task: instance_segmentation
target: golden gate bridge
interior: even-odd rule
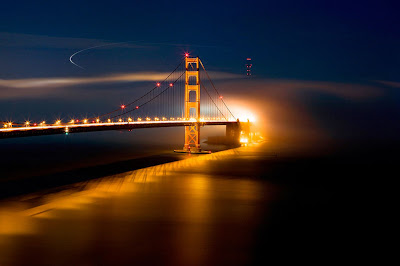
[[[241,122],[234,116],[214,84],[199,57],[191,57],[186,53],[184,58],[172,72],[162,81],[156,83],[154,87],[141,96],[109,112],[81,119],[73,119],[65,122],[58,120],[50,124],[45,121],[34,123],[30,121],[26,121],[19,123],[3,122],[3,126],[0,130],[0,138],[9,138],[60,134],[112,130],[130,130],[138,128],[171,127],[185,126],[185,140],[183,149],[176,152],[204,153],[200,146],[200,127],[207,125],[225,125],[227,137],[235,141],[239,141],[241,128]]]

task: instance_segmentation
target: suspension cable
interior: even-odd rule
[[[209,80],[217,94],[218,95],[225,106],[234,119],[236,120],[236,118],[230,110],[221,96],[215,86],[210,77],[203,64],[201,60],[199,58],[199,61]]]
[[[149,103],[160,96],[161,95],[169,89],[173,87],[169,86],[167,88],[162,91],[158,94],[154,96],[149,100],[140,105],[136,106],[139,108],[132,109],[121,114],[110,117],[110,119],[117,117],[119,117],[131,112],[132,112]],[[184,71],[172,84],[176,83],[185,73]],[[143,98],[142,96],[141,98]]]
[[[124,105],[125,107],[125,108],[135,103],[151,93],[156,89],[160,87],[156,86],[154,88],[149,91],[145,94],[140,97],[129,103]],[[166,81],[182,64],[184,61],[183,59],[174,70],[161,82],[159,83],[162,83]],[[103,117],[111,114],[121,110],[121,108],[119,108],[114,110],[96,117],[97,118]],[[89,120],[92,119],[94,118],[90,118]]]
[[[225,120],[229,121],[228,120],[218,107],[212,98],[208,91],[204,85],[201,81],[200,79],[200,84],[202,85],[205,90],[207,94],[218,110],[222,115],[225,119]]]

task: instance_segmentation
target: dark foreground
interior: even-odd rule
[[[355,187],[362,188],[360,181],[368,174],[380,175],[392,162],[380,161],[375,166],[371,165],[372,160],[354,156],[335,156],[315,157],[281,156],[280,149],[266,142],[261,144],[178,160],[146,168],[80,182],[57,189],[6,199],[0,202],[0,265],[266,265],[274,261],[324,264],[328,262],[339,261],[354,251],[350,244],[357,233],[357,228],[352,219],[362,206],[357,204]]]

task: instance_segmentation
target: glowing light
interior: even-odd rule
[[[79,121],[77,118],[76,122],[78,123]]]
[[[122,122],[122,119],[121,118],[117,121]]]
[[[257,120],[255,115],[249,111],[244,109],[240,109],[239,111],[233,111],[233,112],[238,120],[239,119],[242,122],[247,122],[248,119],[251,122],[256,122],[256,120]]]
[[[156,86],[159,87],[162,85],[159,83],[157,83]]]
[[[224,97],[222,95],[218,97],[221,99]]]
[[[96,119],[96,122],[99,123],[100,121],[100,119]]]
[[[111,119],[106,120],[109,122],[107,123],[111,123]]]
[[[132,122],[132,118],[129,117],[128,120],[128,122]]]
[[[29,126],[30,122],[28,120],[27,122],[26,120],[25,125]]]
[[[141,121],[143,120],[139,117],[139,118],[136,120],[140,122]]]
[[[240,139],[240,143],[244,144],[242,143],[248,143],[248,138],[246,137],[241,137]]]
[[[75,120],[73,119],[69,122],[72,124],[74,124]]]
[[[139,109],[139,106],[136,106],[136,109]]]
[[[61,123],[61,120],[57,120],[55,124],[58,125]]]
[[[154,120],[156,121],[159,121],[159,118],[157,117],[156,116]]]
[[[150,121],[152,120],[148,117],[146,117],[146,121]]]
[[[84,119],[83,122],[85,124],[89,121],[86,119]]]
[[[37,123],[32,124],[35,126],[37,126]]]
[[[4,124],[4,127],[7,128],[7,124]]]
[[[125,105],[121,105],[121,109],[124,109],[125,107]]]
[[[185,57],[189,57],[189,53],[185,53]]]
[[[162,120],[165,121],[168,119],[165,117],[163,117]]]
[[[172,87],[173,85],[173,83],[170,83],[169,86]]]

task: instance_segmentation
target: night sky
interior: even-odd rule
[[[65,84],[47,83],[52,79],[98,78],[124,74],[140,76],[143,72],[168,73],[179,63],[185,51],[200,57],[211,72],[227,103],[237,113],[252,113],[266,136],[275,139],[300,142],[362,141],[394,144],[398,142],[399,129],[400,45],[400,25],[399,6],[393,1],[203,1],[196,2],[145,1],[10,1],[2,4],[0,11],[0,120],[51,120],[108,111],[152,88],[154,80],[125,82],[117,81],[101,83],[97,82]],[[126,41],[126,43],[94,49],[78,54],[73,60],[85,69],[70,64],[69,58],[73,53],[89,47]],[[246,57],[251,57],[253,65],[251,79],[245,77]]]

